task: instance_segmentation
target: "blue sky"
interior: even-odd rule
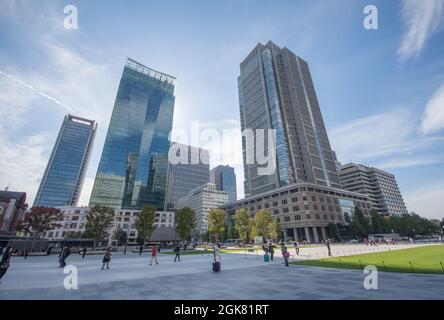
[[[295,52],[309,63],[318,97],[332,145],[342,162],[359,162],[382,168],[395,174],[409,210],[430,217],[442,218],[444,214],[441,203],[444,193],[444,2],[439,0],[371,1],[342,0],[332,1],[197,1],[22,1],[0,0],[0,186],[27,192],[31,205],[64,115],[68,112],[99,121],[99,128],[80,204],[87,204],[102,148],[123,66],[127,57],[131,57],[150,67],[177,77],[174,128],[188,130],[192,121],[198,121],[201,127],[218,130],[239,128],[237,81],[240,63],[258,42],[272,41]],[[243,195],[240,138],[235,135],[230,145],[236,152],[227,164],[234,165],[237,171],[239,196]],[[367,30],[363,27],[364,7],[373,3],[378,9],[379,30]],[[79,30],[65,30],[63,8],[71,3],[78,8]],[[210,143],[212,155],[227,153],[226,149]]]

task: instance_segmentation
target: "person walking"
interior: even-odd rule
[[[11,251],[12,251],[10,246],[7,246],[6,249],[3,254],[0,263],[0,281],[4,275],[5,275],[10,265],[10,263]]]
[[[29,253],[28,250],[25,250],[24,253],[24,259],[27,259]]]
[[[140,246],[139,249],[139,256],[141,256],[143,251],[143,246]]]
[[[60,255],[59,263],[60,261],[60,267],[63,268],[66,266],[66,259],[71,253],[71,249],[68,247],[64,247]]]
[[[87,248],[85,246],[82,250],[82,259],[86,257],[85,256],[87,252]]]
[[[330,240],[327,239],[325,242],[325,244],[328,250],[328,256],[332,256],[331,253]]]
[[[174,262],[176,262],[177,258],[180,263],[181,259],[180,261],[181,245],[179,244],[181,243],[177,244],[174,250],[175,254],[176,254],[175,257]]]
[[[102,268],[100,269],[104,270],[106,264],[106,269],[109,269],[109,265],[111,258],[112,253],[111,251],[111,247],[108,247],[103,258],[102,264]]]
[[[290,254],[287,248],[287,247],[284,246],[283,251],[283,256],[286,268],[287,267],[289,266],[289,261],[288,263],[290,255]]]
[[[274,253],[274,246],[270,240],[268,247],[268,252],[270,253],[270,257],[271,261],[273,261]]]
[[[50,255],[52,250],[52,246],[50,246],[52,245],[48,246],[46,253],[48,256]]]
[[[214,261],[220,261],[220,245],[218,242],[215,246],[213,243],[213,253]]]
[[[298,241],[296,241],[294,242],[294,246],[296,253],[296,255],[299,255],[299,245]]]
[[[157,248],[155,244],[154,243],[152,247],[152,251],[150,265],[152,265],[153,261],[154,260],[157,266],[158,262],[157,257]]]

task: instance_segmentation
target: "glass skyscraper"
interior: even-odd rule
[[[247,163],[248,154],[254,154],[258,143],[262,144],[264,151],[268,153],[269,145],[267,133],[264,140],[257,139],[256,144],[252,141],[247,141],[247,137],[243,135],[242,142],[244,163],[245,187],[245,192],[247,196],[269,191],[290,184],[300,182],[310,182],[325,186],[341,188],[334,159],[307,63],[302,59],[286,48],[281,48],[270,41],[265,45],[258,44],[240,65],[240,74],[238,81],[241,129],[262,129],[267,130],[274,129],[276,133],[276,170],[272,174],[260,175],[257,169],[263,165],[256,163]]]
[[[226,191],[228,195],[228,202],[232,203],[237,201],[237,194],[236,177],[235,173],[234,168],[229,166],[219,165],[211,170],[210,175],[210,182],[215,184],[217,190]]]
[[[177,209],[177,201],[193,190],[205,184],[209,183],[210,178],[209,161],[209,151],[204,149],[199,148],[174,142],[172,144],[170,152],[175,152],[175,156],[184,160],[183,162],[175,163],[170,159],[168,174],[167,200],[165,206],[165,210],[169,211]],[[181,156],[181,152],[187,152]]]
[[[76,206],[79,198],[85,174],[97,127],[97,122],[81,118],[68,114],[65,117],[42,179],[34,202],[34,206],[44,206],[48,207],[63,206]]]
[[[164,205],[166,193],[168,162],[168,155],[170,144],[168,139],[172,126],[175,99],[174,94],[175,78],[147,67],[129,58],[124,68],[117,94],[111,119],[90,200],[90,206],[103,205],[115,208],[139,209],[146,205],[152,205],[162,210]]]

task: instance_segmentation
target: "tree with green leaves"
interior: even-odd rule
[[[218,242],[219,238],[220,235],[224,232],[225,228],[225,211],[222,209],[218,209],[214,208],[209,210],[207,218],[208,226],[208,230],[209,234],[213,236],[215,242]]]
[[[143,239],[143,245],[148,240],[155,228],[155,217],[157,209],[153,206],[145,205],[142,209],[140,213],[137,217],[135,221],[135,227],[137,231],[139,239]]]
[[[236,210],[234,218],[235,222],[235,227],[238,233],[240,238],[243,242],[245,244],[248,242],[249,238],[249,233],[251,225],[252,219],[245,208],[241,208]]]
[[[389,233],[390,231],[389,223],[387,218],[380,214],[377,210],[373,209],[370,213],[371,228],[371,232],[376,234]]]
[[[370,232],[370,225],[369,221],[358,207],[355,207],[354,211],[352,215],[350,224],[350,228],[353,234],[361,238],[367,237]]]
[[[92,208],[90,208],[86,217],[85,231],[83,237],[87,238],[91,238],[95,240],[95,242],[105,240],[109,237],[109,233],[113,223],[115,214],[114,209],[104,206],[97,205]]]
[[[175,217],[176,227],[175,229],[177,233],[182,241],[188,241],[192,233],[195,229],[197,225],[197,221],[196,216],[194,210],[188,207],[185,207],[177,210]]]
[[[279,239],[281,235],[281,229],[278,221],[276,220],[278,219],[272,219],[272,220],[269,225],[269,237],[277,242]]]
[[[114,240],[117,240],[117,245],[120,246],[126,243],[127,241],[127,232],[123,230],[119,225],[114,232],[113,237]]]
[[[68,239],[81,239],[83,237],[83,233],[79,231],[78,232],[72,231],[67,231],[65,234],[65,238]]]
[[[252,220],[252,223],[251,228],[253,236],[263,236],[266,240],[270,238],[271,236],[271,231],[273,227],[273,219],[269,211],[265,210],[262,210],[257,212]]]
[[[20,229],[27,230],[34,236],[39,237],[45,232],[62,226],[61,221],[63,221],[64,217],[60,209],[48,207],[41,207],[37,206],[31,208],[30,212],[25,215],[25,221],[23,225]]]

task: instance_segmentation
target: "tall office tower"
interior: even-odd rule
[[[210,210],[214,208],[218,208],[228,203],[228,196],[227,192],[217,190],[215,185],[211,183],[208,183],[192,191],[182,198],[178,200],[177,206],[179,210],[180,209],[186,207],[192,208],[195,212],[197,222],[196,231],[201,235],[208,231],[208,226],[207,217]]]
[[[231,203],[237,201],[237,196],[236,177],[235,172],[233,167],[220,165],[210,170],[210,182],[215,184],[217,190],[226,191],[228,194],[228,201]]]
[[[33,206],[45,206],[49,207],[62,206],[73,206],[77,205],[84,179],[97,127],[97,122],[81,118],[68,114],[64,119],[38,190]]]
[[[90,206],[103,205],[115,208],[139,209],[146,205],[152,205],[162,210],[164,205],[166,192],[168,160],[168,154],[170,143],[168,139],[172,126],[175,99],[174,94],[175,78],[147,67],[129,58],[123,70],[103,150],[90,200]]]
[[[339,174],[343,189],[368,195],[370,201],[372,202],[374,209],[378,210],[381,214],[390,215],[398,215],[408,213],[394,175],[382,170],[376,168],[365,166],[360,164],[348,163],[350,164],[343,165]]]
[[[309,182],[328,187],[340,187],[339,179],[335,165],[332,152],[308,66],[306,62],[286,48],[281,48],[269,41],[265,46],[259,43],[240,65],[240,74],[238,81],[241,127],[243,131],[247,129],[274,129],[276,133],[276,169],[274,173],[265,176],[257,169],[262,166],[257,161],[249,164],[248,157],[261,147],[268,152],[269,144],[267,133],[261,142],[256,133],[256,146],[244,136],[242,140],[245,182],[245,192],[247,196],[257,194],[278,188],[296,182]]]
[[[177,209],[177,203],[179,199],[187,195],[191,191],[209,182],[210,178],[209,161],[209,151],[207,150],[178,143],[173,142],[170,151],[175,153],[172,156],[179,161],[174,161],[170,160],[168,167],[168,179],[167,198],[165,206],[165,210],[169,211]]]

